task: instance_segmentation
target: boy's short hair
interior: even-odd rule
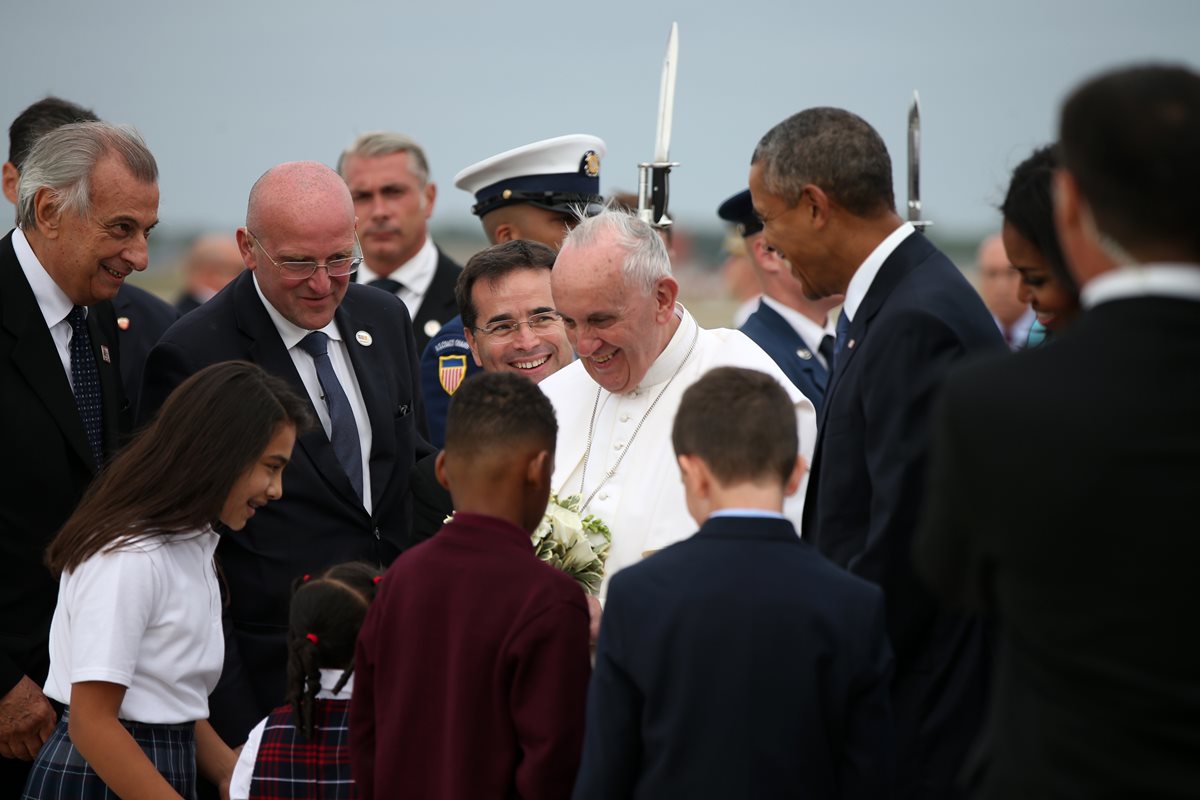
[[[445,445],[447,455],[467,455],[524,441],[534,441],[541,448],[554,452],[558,428],[552,404],[533,382],[522,376],[505,372],[484,372],[464,381],[452,398],[447,415]]]
[[[676,455],[694,455],[704,461],[717,479],[726,486],[770,480],[786,484],[794,469],[798,452],[797,422],[793,403],[786,392],[775,379],[762,372],[744,368],[720,367],[711,370],[684,392],[673,426],[672,439]]]

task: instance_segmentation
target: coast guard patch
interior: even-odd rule
[[[465,354],[439,356],[438,363],[438,373],[439,383],[448,395],[453,395],[465,376],[467,367]]]

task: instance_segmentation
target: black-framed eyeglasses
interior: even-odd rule
[[[329,259],[324,262],[306,261],[277,261],[265,249],[256,235],[247,229],[248,234],[263,253],[281,273],[292,279],[301,280],[311,277],[319,267],[324,267],[330,277],[342,277],[355,273],[362,263],[361,246],[356,231],[354,235],[355,243],[355,251],[351,256]]]
[[[496,341],[505,341],[512,338],[517,332],[521,325],[527,325],[531,331],[537,333],[547,331],[561,323],[562,317],[556,310],[533,315],[524,320],[508,320],[497,322],[487,326],[473,327],[474,332],[485,334]]]

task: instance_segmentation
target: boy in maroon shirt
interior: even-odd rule
[[[350,723],[353,773],[364,798],[566,798],[570,794],[581,753],[589,665],[588,612],[583,593],[573,579],[536,558],[529,536],[546,511],[558,427],[550,403],[531,381],[511,373],[483,373],[462,384],[450,405],[444,451],[439,455],[435,472],[454,498],[455,518],[433,537],[401,555],[385,575],[358,639]]]

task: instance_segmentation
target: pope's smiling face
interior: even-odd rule
[[[612,393],[626,393],[637,387],[671,339],[678,284],[671,276],[658,278],[650,288],[627,278],[623,270],[624,252],[609,236],[586,246],[567,247],[558,257],[551,277],[554,303],[564,319],[568,336],[589,375],[602,387]]]

